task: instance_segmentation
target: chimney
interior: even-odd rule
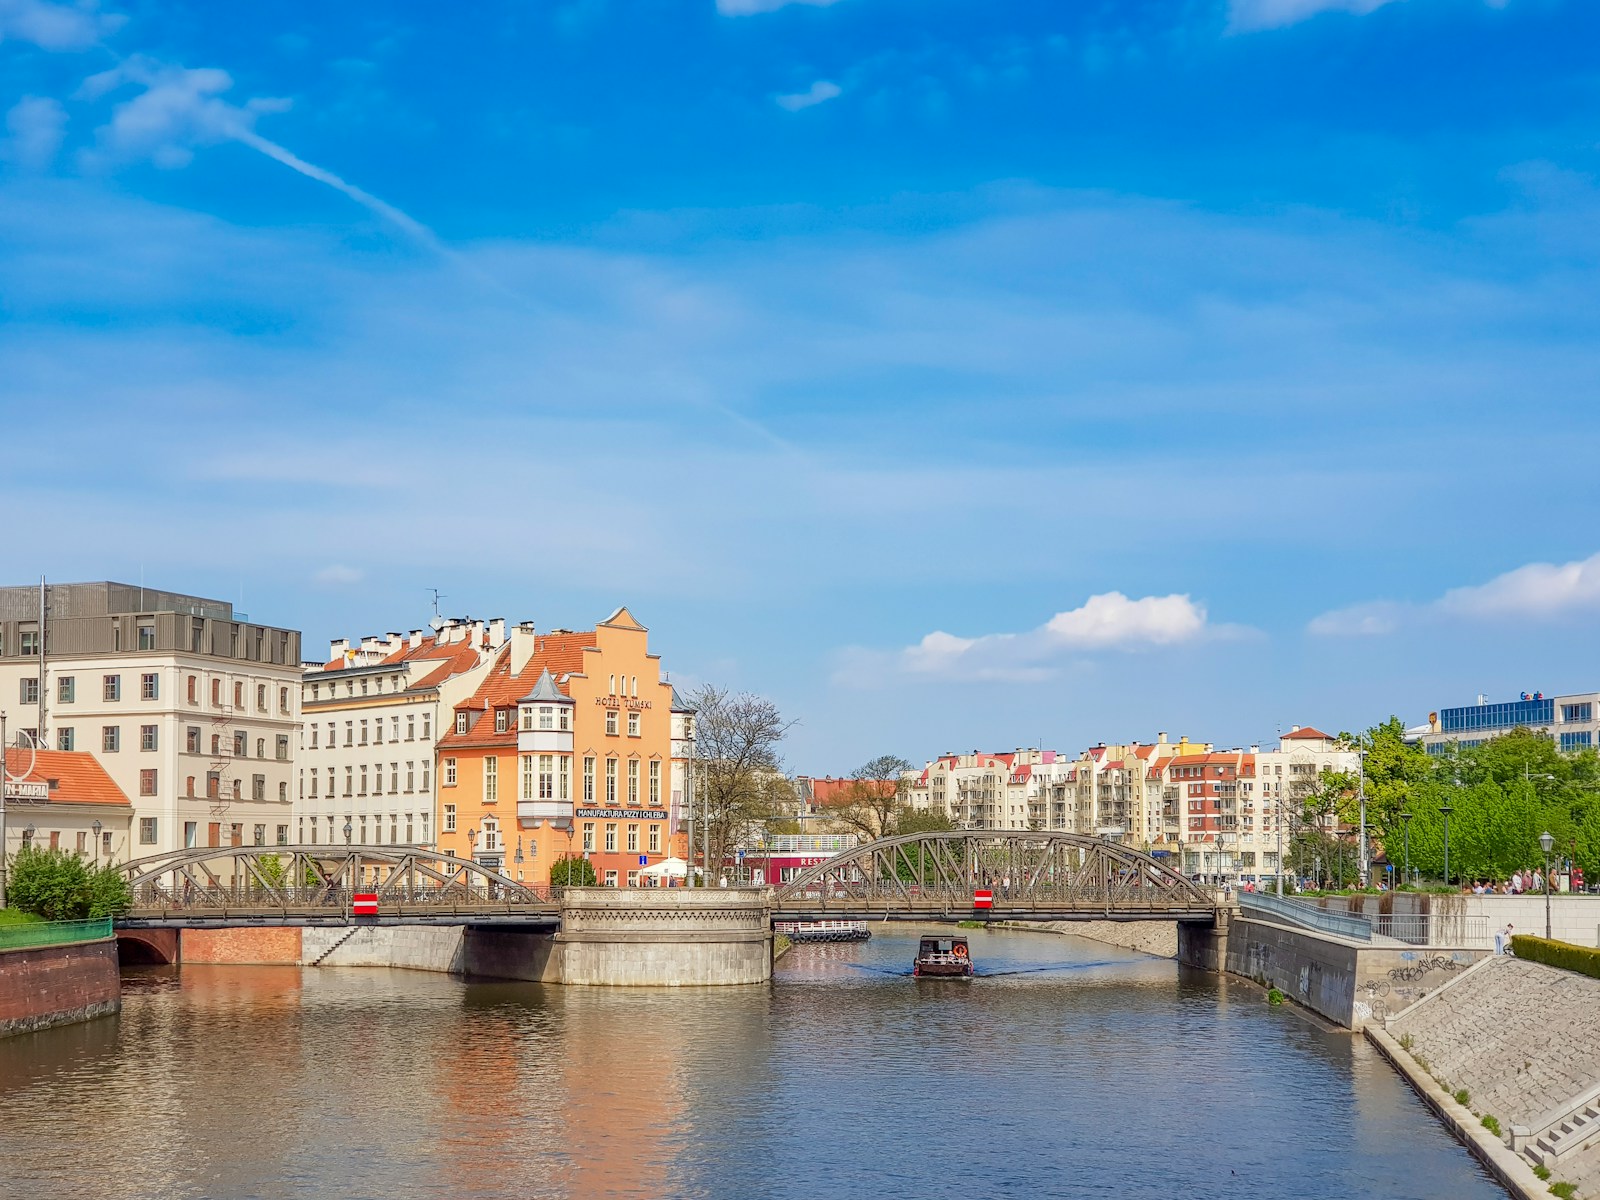
[[[1297,733],[1302,728],[1297,724],[1291,726],[1291,733]]]
[[[510,671],[513,676],[520,676],[535,653],[536,643],[536,634],[533,622],[525,621],[514,627],[510,632]]]
[[[506,641],[506,623],[504,618],[494,618],[489,621],[488,625],[489,647],[497,650]]]
[[[482,620],[476,620],[471,622],[470,627],[470,645],[475,648],[480,648],[483,644],[485,625]]]
[[[388,652],[391,656],[401,651],[404,645],[404,639],[400,633],[391,631],[387,633]]]
[[[1258,744],[1252,744],[1249,749],[1250,754],[1257,755],[1261,752]]]
[[[1165,732],[1158,732],[1158,744],[1166,744],[1168,741],[1168,734]]]
[[[330,652],[329,657],[330,661],[338,661],[342,662],[349,648],[349,640],[343,638],[330,641]]]
[[[420,647],[424,636],[422,630],[418,629],[409,632],[408,641],[408,645],[411,650],[416,650]]]

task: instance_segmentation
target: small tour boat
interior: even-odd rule
[[[920,978],[972,978],[974,971],[967,940],[964,936],[925,936],[920,939],[919,949],[913,968],[912,976]]]

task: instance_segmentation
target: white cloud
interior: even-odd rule
[[[31,43],[49,51],[81,50],[94,45],[101,36],[121,24],[122,18],[99,13],[93,3],[70,5],[50,3],[45,0],[0,0],[0,41],[13,40]]]
[[[891,657],[860,650],[852,656],[853,667],[873,659],[868,677],[888,667],[913,676],[1030,683],[1053,677],[1061,660],[1071,654],[1113,649],[1133,650],[1191,642],[1206,636],[1225,636],[1238,630],[1208,626],[1206,610],[1186,595],[1150,596],[1134,599],[1115,591],[1091,596],[1080,607],[1058,613],[1033,631],[964,637],[937,630]]]
[[[836,84],[826,80],[819,80],[814,82],[806,92],[779,95],[774,98],[780,107],[792,112],[818,105],[839,96],[843,90]]]
[[[1229,32],[1249,32],[1282,27],[1298,23],[1323,12],[1342,12],[1357,15],[1365,15],[1389,4],[1395,0],[1231,0],[1229,11]],[[1503,8],[1508,0],[1482,0],[1488,7]]]
[[[1308,624],[1309,633],[1326,636],[1384,635],[1440,617],[1474,620],[1547,620],[1582,612],[1600,611],[1600,554],[1564,564],[1532,563],[1500,575],[1482,584],[1454,588],[1430,602],[1415,605],[1381,600],[1323,613]]]
[[[716,5],[718,13],[725,16],[739,16],[752,15],[776,11],[791,4],[802,4],[818,7],[828,7],[839,0],[717,0]]]
[[[339,587],[350,586],[360,583],[365,577],[361,570],[343,564],[330,564],[317,571],[313,577],[313,583],[325,587]]]
[[[10,138],[0,147],[0,157],[28,170],[40,170],[48,166],[58,152],[65,133],[66,112],[58,101],[46,97],[27,96],[11,108],[6,114],[6,128]]]
[[[287,101],[258,99],[239,106],[221,98],[234,84],[228,72],[215,68],[186,68],[135,55],[113,68],[86,79],[78,95],[94,100],[132,83],[143,90],[115,106],[111,120],[97,131],[99,150],[89,156],[91,162],[120,162],[147,159],[165,168],[182,167],[192,160],[193,148],[238,138],[251,132],[258,114],[285,110]]]

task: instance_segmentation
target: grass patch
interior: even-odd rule
[[[1273,987],[1267,992],[1267,1000],[1269,1004],[1275,1006],[1282,1005],[1285,999],[1285,995],[1280,989]]]
[[[1501,1126],[1496,1117],[1486,1114],[1481,1119],[1481,1124],[1497,1138],[1502,1136]]]
[[[794,944],[788,936],[780,934],[774,934],[774,959],[780,958],[790,950]]]
[[[971,929],[982,929],[986,927],[986,923],[974,920],[963,920],[956,923],[958,928]]]
[[[1542,1164],[1535,1164],[1532,1169],[1537,1178],[1543,1181],[1548,1181],[1551,1176],[1551,1172],[1549,1168]]]
[[[1568,1180],[1551,1184],[1549,1191],[1562,1200],[1572,1200],[1576,1192],[1576,1185]]]
[[[1470,1092],[1466,1089],[1460,1089],[1453,1093],[1453,1097],[1457,1103],[1467,1107],[1470,1103]]]
[[[11,908],[0,909],[0,927],[43,923],[43,918],[34,914]]]
[[[1414,1039],[1411,1034],[1407,1033],[1401,1035],[1398,1041],[1399,1046],[1408,1052],[1410,1052],[1414,1044]]]

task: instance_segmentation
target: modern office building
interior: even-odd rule
[[[1550,696],[1540,692],[1524,693],[1515,701],[1491,702],[1481,694],[1475,704],[1441,709],[1429,714],[1427,725],[1418,738],[1429,754],[1441,754],[1451,744],[1463,749],[1476,746],[1491,738],[1522,726],[1547,735],[1563,750],[1572,751],[1600,746],[1600,692]]]
[[[8,743],[91,753],[133,805],[133,835],[123,859],[189,846],[287,843],[291,827],[294,746],[299,728],[300,633],[252,622],[225,601],[106,581],[0,588],[0,712],[6,716]]]

